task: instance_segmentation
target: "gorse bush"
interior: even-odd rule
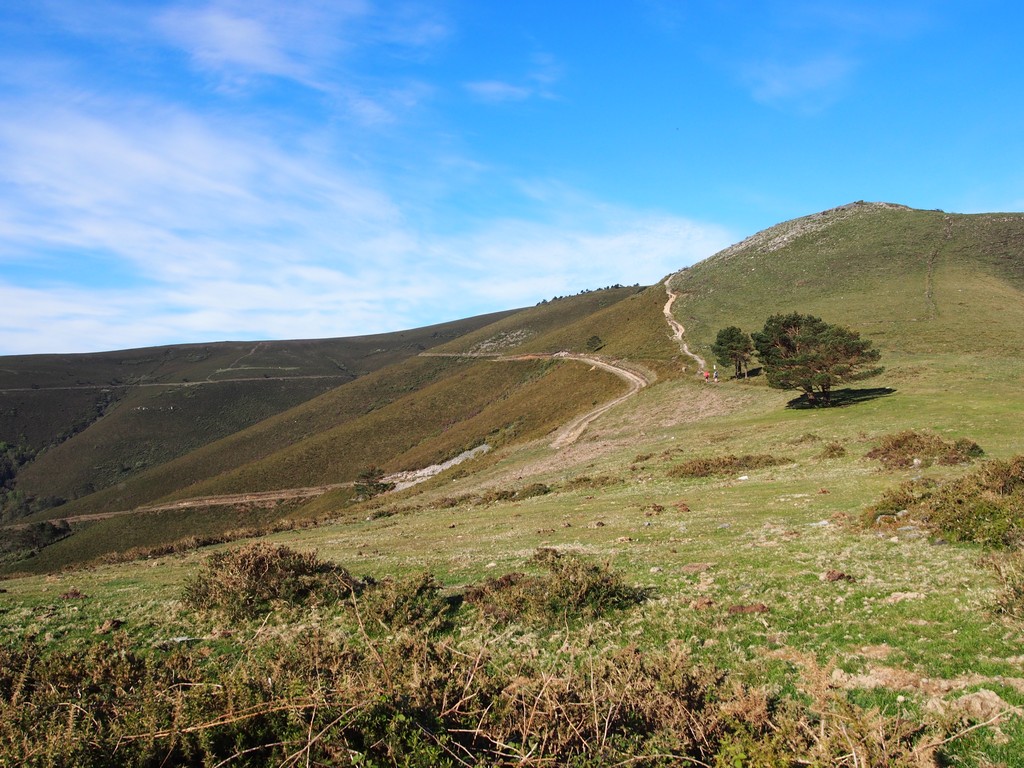
[[[186,582],[183,592],[183,603],[196,609],[222,612],[234,619],[249,617],[268,611],[274,604],[301,605],[310,601],[333,602],[348,596],[361,586],[344,568],[321,560],[313,553],[299,553],[286,547],[257,543],[239,549],[216,553],[208,558],[200,572]]]
[[[767,454],[749,454],[740,456],[730,455],[692,459],[671,469],[669,474],[674,477],[704,477],[729,474],[792,463],[792,458]]]
[[[926,481],[909,482],[887,491],[879,502],[865,511],[865,523],[892,522],[887,516],[899,514],[919,522],[937,533],[958,541],[968,541],[998,547],[1015,547],[1024,542],[1024,455],[1006,461],[990,461],[962,477],[942,484]]]
[[[606,564],[594,563],[571,553],[565,553],[549,548],[541,548],[535,553],[531,562],[547,571],[544,575],[532,576],[522,573],[513,573],[490,579],[468,590],[465,595],[466,602],[479,608],[484,614],[502,621],[510,621],[518,619],[556,621],[583,616],[592,618],[614,610],[626,609],[641,603],[647,598],[647,590],[629,585]]]
[[[48,650],[30,643],[16,649],[0,646],[0,765],[51,766],[228,766],[246,768],[269,765],[364,766],[498,766],[827,765],[918,766],[934,764],[921,724],[856,707],[825,686],[810,691],[807,705],[784,699],[766,689],[744,687],[713,666],[693,663],[683,649],[643,652],[631,647],[599,650],[569,643],[558,656],[542,663],[523,655],[505,657],[495,649],[500,637],[472,635],[461,641],[407,632],[378,645],[326,638],[314,629],[297,642],[271,638],[246,644],[244,665],[234,654],[203,654],[200,649],[181,649],[168,655],[140,654],[121,639],[82,651]]]
[[[403,578],[367,581],[367,587],[353,604],[364,622],[364,628],[371,632],[378,628],[390,631],[404,628],[431,631],[442,629],[447,625],[451,613],[457,606],[457,600],[451,600],[442,595],[440,586],[431,573],[423,573]]]
[[[1014,547],[1024,542],[1024,456],[1018,456],[1009,461],[991,461],[968,475],[940,486],[923,502],[921,512],[924,519],[929,525],[958,541],[972,541],[988,545]]]
[[[886,435],[881,438],[878,446],[867,453],[865,457],[879,460],[886,469],[893,470],[910,468],[914,466],[925,467],[935,463],[946,466],[951,466],[969,463],[975,459],[984,455],[984,451],[972,440],[965,438],[949,441],[931,433],[906,430],[898,433]]]

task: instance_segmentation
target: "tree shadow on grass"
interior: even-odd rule
[[[819,398],[812,401],[804,394],[788,402],[785,408],[801,410],[834,407],[846,407],[893,394],[897,390],[887,387],[878,388],[852,389],[836,390],[832,392],[830,402],[826,403]]]

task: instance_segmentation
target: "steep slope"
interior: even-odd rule
[[[254,462],[261,462],[277,452],[359,419],[418,390],[442,382],[470,366],[452,357],[414,358],[364,376],[293,408],[230,434],[178,458],[151,466],[108,486],[38,517],[70,516],[143,505]],[[635,289],[614,289],[583,294],[517,312],[526,316],[526,323],[541,330],[575,322],[601,308],[612,305],[635,293]],[[333,471],[316,464],[298,470],[284,469],[267,473],[279,487],[335,482]],[[366,453],[365,460],[350,465],[343,479],[352,480],[360,468],[370,463],[387,464],[390,457],[372,449],[372,430],[341,450],[345,455]],[[158,420],[178,417],[185,429],[196,426],[197,415],[192,411],[134,410],[139,435],[147,436],[146,427]],[[83,438],[112,434],[111,443],[122,439],[132,422],[128,418],[106,425],[107,418],[96,424]],[[497,325],[490,330],[479,331],[483,339],[502,334],[510,316],[505,313],[490,317]],[[23,471],[30,479],[41,478],[39,487],[49,489],[38,464]],[[440,387],[452,386],[451,402],[461,402],[461,385],[457,377]],[[126,454],[134,461],[141,461],[146,454]],[[602,386],[617,387],[612,376]],[[433,454],[443,454],[452,448],[440,447]],[[492,426],[468,441],[478,441]],[[405,429],[408,435],[420,435],[418,429]],[[216,387],[206,387],[207,392],[219,392]],[[416,464],[396,468],[416,468]],[[322,480],[316,473],[323,470]]]
[[[339,339],[173,346],[82,355],[44,355],[0,358],[0,442],[24,446],[37,458],[18,472],[16,487],[26,498],[45,496],[73,499],[125,481],[139,472],[185,454],[368,373],[396,363],[510,314],[503,312],[403,332]]]
[[[758,330],[768,314],[797,310],[849,325],[894,351],[923,353],[941,348],[968,354],[977,348],[1013,350],[1019,348],[1015,329],[1024,326],[1024,216],[1017,214],[962,215],[915,210],[889,204],[856,203],[772,227],[674,276],[670,285],[682,294],[674,310],[690,336],[707,350],[718,329],[730,324]]]

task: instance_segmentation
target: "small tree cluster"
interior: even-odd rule
[[[734,375],[737,379],[742,375],[746,377],[748,367],[754,348],[750,335],[736,326],[730,326],[719,331],[715,342],[712,346],[712,352],[723,367],[734,365]]]
[[[749,335],[734,325],[720,330],[712,350],[721,364],[734,366],[737,378],[746,368],[755,349],[764,370],[769,386],[780,389],[795,389],[803,392],[811,403],[829,405],[834,385],[867,378],[879,374],[883,370],[875,365],[881,357],[879,351],[872,348],[872,342],[861,338],[859,333],[843,326],[828,323],[817,317],[795,313],[776,314],[767,319],[762,330]]]

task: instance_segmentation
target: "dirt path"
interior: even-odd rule
[[[612,408],[638,393],[642,389],[654,382],[653,377],[595,357],[564,352],[550,354],[530,353],[519,355],[503,355],[499,353],[447,353],[425,352],[420,356],[439,356],[462,357],[490,359],[496,361],[517,361],[547,358],[580,362],[612,373],[627,383],[629,387],[627,392],[574,419],[559,429],[549,447],[557,450],[569,446],[577,440],[591,423]]]
[[[161,504],[147,505],[131,509],[81,515],[63,518],[55,518],[48,521],[53,523],[62,522],[69,523],[92,522],[130,514],[141,514],[193,508],[219,506],[233,506],[243,504],[267,505],[283,501],[314,498],[333,490],[354,486],[356,481],[270,491],[195,497]],[[484,444],[442,463],[416,470],[397,472],[381,478],[384,483],[394,483],[397,490],[405,489],[431,478],[443,471],[490,450],[490,445]],[[19,529],[28,527],[33,523],[15,523],[0,526],[7,529]]]
[[[694,360],[698,366],[698,376],[702,371],[707,370],[707,363],[705,359],[690,350],[684,338],[685,329],[675,318],[672,312],[672,308],[679,294],[671,290],[669,286],[670,278],[664,283],[668,298],[663,310],[666,321],[673,331],[673,338],[679,345],[682,352]]]
[[[593,421],[653,383],[653,376],[591,356],[562,352],[551,354],[529,354],[505,356],[498,353],[449,353],[423,352],[422,356],[468,357],[505,361],[516,361],[545,358],[574,361],[609,372],[626,382],[629,388],[625,393],[577,417],[559,429],[549,447],[558,450],[571,445],[577,441]],[[243,504],[266,504],[289,500],[317,497],[332,490],[353,486],[353,482],[271,491],[189,498],[161,504],[149,505],[126,510],[88,514],[65,518],[56,518],[50,521],[71,523],[103,520],[122,515],[214,506],[229,506]],[[431,477],[465,458],[471,458],[487,446],[466,452],[447,464],[394,474],[383,479],[387,482],[394,482],[401,488],[408,487]],[[671,316],[671,307],[677,295],[670,292],[668,302],[665,306],[665,316],[684,352],[704,366],[703,359],[689,351],[682,339],[684,328]],[[133,386],[193,386],[223,382],[204,381],[172,384],[137,384]],[[28,523],[19,523],[0,527],[11,529],[26,527]],[[330,378],[318,376],[288,377],[289,378]],[[276,380],[262,377],[254,380]]]
[[[578,417],[561,428],[549,446],[554,449],[560,449],[572,444],[578,439],[592,422],[609,410],[635,395],[642,389],[652,383],[650,379],[645,376],[617,365],[612,364],[592,357],[577,355],[562,354],[557,357],[579,361],[612,373],[627,382],[629,389],[625,394],[605,403],[591,411]]]

